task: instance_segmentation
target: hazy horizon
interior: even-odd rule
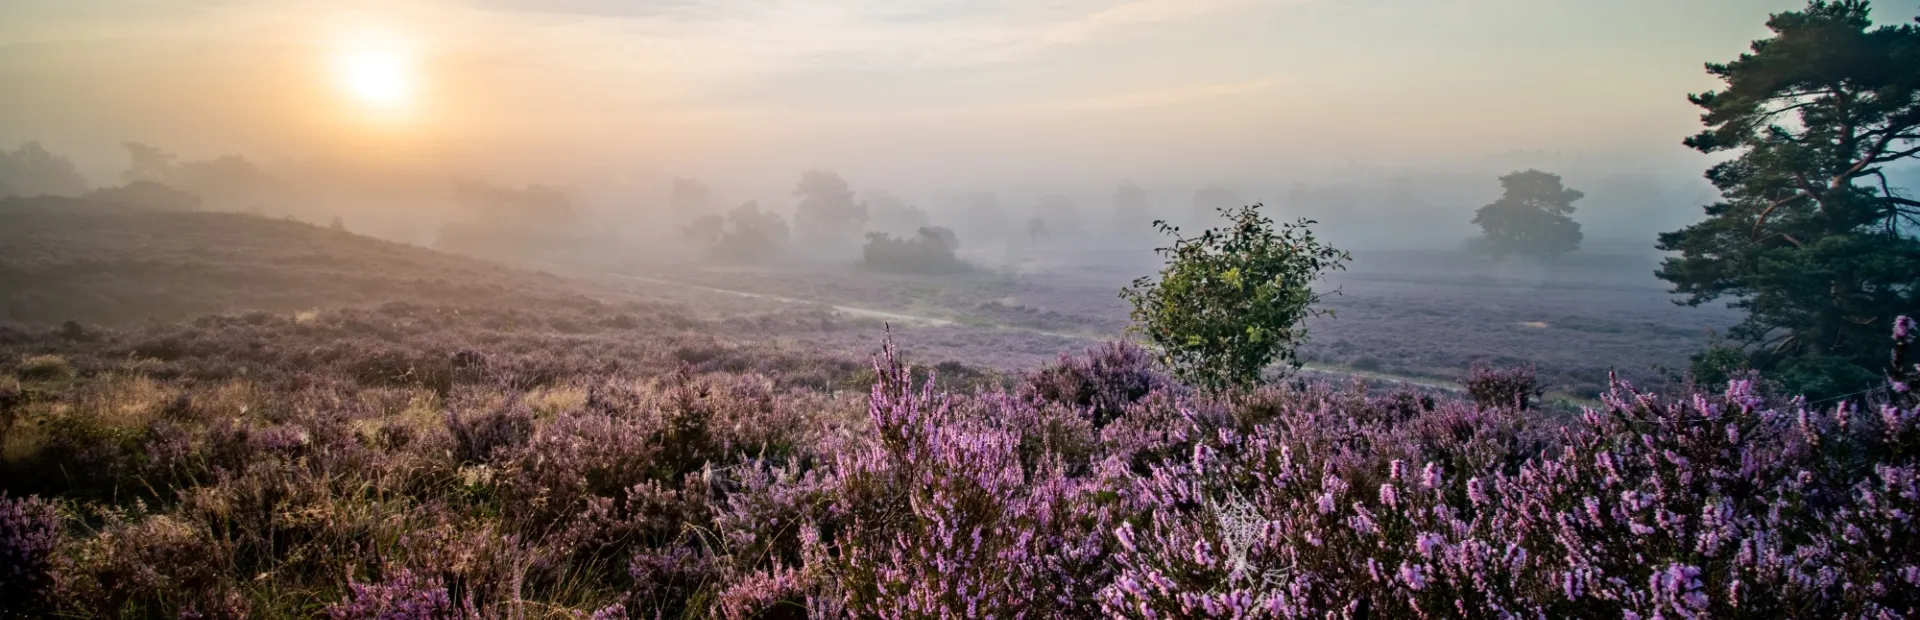
[[[15,94],[0,117],[0,145],[34,140],[71,159],[95,185],[113,184],[128,162],[122,141],[142,141],[194,161],[237,153],[296,183],[332,213],[380,221],[371,234],[419,240],[443,217],[447,178],[563,187],[584,212],[615,216],[660,208],[676,176],[710,185],[717,208],[755,200],[776,213],[791,210],[793,182],[807,169],[833,170],[859,192],[886,190],[952,224],[961,195],[991,190],[1017,215],[1046,195],[1068,194],[1088,213],[1106,209],[1115,184],[1130,180],[1146,189],[1162,212],[1182,213],[1199,187],[1227,186],[1246,202],[1285,203],[1300,187],[1340,199],[1309,211],[1334,231],[1364,231],[1373,245],[1449,247],[1474,232],[1465,214],[1498,196],[1498,174],[1526,168],[1550,169],[1589,194],[1580,216],[1594,240],[1640,240],[1695,220],[1713,193],[1699,175],[1712,160],[1679,144],[1699,126],[1686,94],[1716,87],[1702,63],[1729,60],[1765,34],[1766,15],[1798,6],[1796,0],[1659,2],[1125,0],[820,2],[777,0],[673,0],[662,2],[477,0],[362,3],[115,0],[84,4],[18,3],[0,7],[0,76]],[[1399,207],[1380,200],[1408,202],[1398,229],[1376,229],[1370,220]],[[1327,223],[1326,211],[1364,202],[1368,210]],[[1891,5],[1878,7],[1882,23],[1910,18]]]
[[[1088,184],[1130,178],[1198,185],[1349,166],[1452,167],[1515,151],[1559,152],[1638,171],[1700,167],[1677,142],[1698,126],[1684,95],[1714,86],[1701,63],[1729,59],[1763,34],[1766,14],[1795,7],[1796,1],[1627,2],[1134,0],[817,2],[709,0],[627,3],[602,0],[351,3],[116,0],[90,3],[14,3],[0,8],[0,75],[15,93],[0,124],[0,144],[36,140],[72,157],[91,178],[111,175],[124,160],[117,143],[134,139],[197,158],[239,152],[261,159],[340,160],[525,175],[527,182],[690,176],[728,185],[768,183],[814,167],[898,186]],[[342,64],[367,55],[388,64],[404,102],[370,104],[343,82]],[[1908,19],[1889,4],[1880,8],[1882,21]]]

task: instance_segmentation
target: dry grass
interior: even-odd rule
[[[538,417],[549,418],[557,415],[561,412],[579,408],[585,404],[588,390],[578,385],[565,384],[555,386],[540,388],[528,393],[523,399]]]
[[[75,374],[74,368],[66,358],[58,355],[34,355],[23,359],[15,371],[20,379],[36,381],[57,381],[73,378]]]
[[[101,426],[116,428],[144,428],[178,396],[177,392],[148,377],[118,374],[108,374],[89,384],[78,394],[72,415],[82,416]]]

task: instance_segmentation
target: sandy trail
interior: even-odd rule
[[[932,326],[946,326],[958,324],[953,321],[939,318],[904,314],[873,309],[830,304],[823,302],[744,291],[716,288],[663,279],[629,275],[610,272],[606,275],[626,280],[686,288],[715,293],[794,304],[830,306],[834,311],[853,316],[883,319],[909,324],[916,324]]]

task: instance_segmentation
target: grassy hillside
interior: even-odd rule
[[[126,324],[152,319],[171,321],[205,314],[251,310],[290,313],[311,309],[377,305],[389,302],[523,307],[579,303],[583,298],[573,283],[554,277],[303,223],[234,213],[144,211],[71,199],[39,198],[0,201],[0,322]]]

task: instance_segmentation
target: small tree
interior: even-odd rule
[[[1157,281],[1145,276],[1136,280],[1120,294],[1132,303],[1133,332],[1143,333],[1164,358],[1168,367],[1188,384],[1211,392],[1258,384],[1263,370],[1276,361],[1285,361],[1291,369],[1299,366],[1296,349],[1307,337],[1303,319],[1333,312],[1315,307],[1325,296],[1311,288],[1328,270],[1342,269],[1351,256],[1320,242],[1308,228],[1316,222],[1304,219],[1275,229],[1273,221],[1260,213],[1261,204],[1233,209],[1219,209],[1229,225],[1208,230],[1196,237],[1180,236],[1178,228],[1156,220],[1155,228],[1176,238],[1172,246],[1155,250],[1168,260]]]
[[[1480,208],[1473,222],[1483,228],[1484,249],[1495,256],[1518,255],[1541,257],[1559,256],[1577,249],[1583,238],[1579,224],[1569,217],[1575,209],[1572,203],[1583,197],[1583,192],[1564,187],[1559,175],[1536,170],[1527,170],[1512,173],[1499,178],[1505,192],[1498,201]]]

